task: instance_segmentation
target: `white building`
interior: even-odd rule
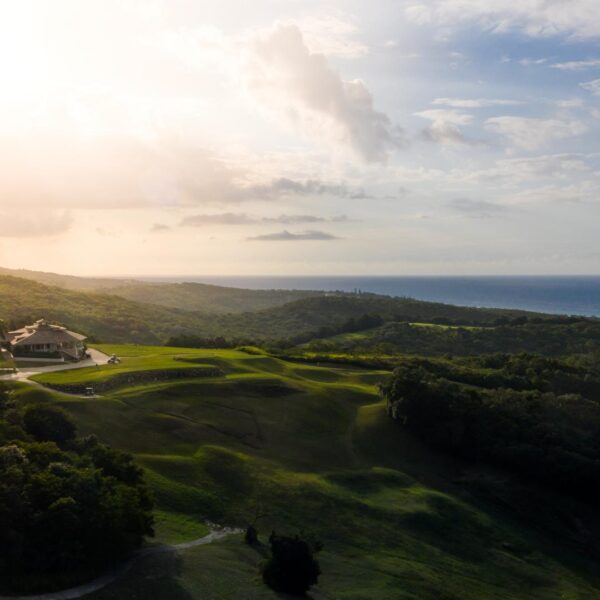
[[[63,327],[47,323],[43,318],[31,325],[15,331],[10,331],[7,336],[9,347],[16,357],[42,357],[47,354],[49,358],[62,358],[66,360],[80,360],[85,356],[86,348],[84,342],[86,336],[70,331]]]

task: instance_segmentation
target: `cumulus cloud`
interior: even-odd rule
[[[501,116],[487,119],[484,125],[487,130],[508,138],[515,146],[527,150],[534,150],[543,146],[547,143],[557,140],[584,134],[589,130],[582,121],[572,120],[568,121],[556,119],[529,118],[512,116]]]
[[[520,101],[500,99],[472,99],[450,98],[436,98],[432,103],[432,105],[437,105],[448,106],[452,108],[457,108],[461,109],[466,108],[480,108],[496,106],[511,105],[517,105],[524,104]]]
[[[352,186],[343,182],[268,176],[279,166],[250,160],[230,160],[228,156],[218,155],[190,140],[172,135],[158,135],[148,138],[125,134],[82,135],[67,116],[62,113],[54,117],[54,127],[32,128],[14,135],[0,135],[0,186],[3,206],[65,209],[130,208],[185,206],[216,203],[236,203],[252,200],[273,200],[297,197],[325,197],[355,199],[371,198],[364,188]],[[299,159],[294,156],[285,163],[286,172],[293,172],[290,161]]]
[[[46,211],[24,212],[19,213],[15,212],[0,214],[0,220],[4,224],[0,231],[0,237],[25,238],[54,237],[66,233],[71,229],[73,222],[71,215],[67,212]]]
[[[562,35],[578,38],[593,38],[600,37],[600,16],[597,0],[530,0],[522,0],[516,3],[502,2],[495,0],[431,0],[411,3],[406,10],[407,17],[420,24],[435,23],[445,25],[457,25],[474,22],[483,29],[496,32],[519,31],[533,37],[544,37]]]
[[[423,137],[427,140],[444,144],[473,144],[477,142],[470,139],[463,135],[460,127],[471,124],[473,120],[472,115],[454,110],[442,109],[434,109],[413,113],[417,116],[431,121],[431,125],[423,131]]]
[[[327,241],[339,239],[335,235],[320,231],[308,231],[297,233],[292,233],[286,230],[276,233],[259,235],[247,238],[250,241]]]
[[[281,23],[257,36],[253,43],[249,61],[245,72],[248,90],[264,105],[276,110],[297,128],[333,142],[341,147],[349,147],[366,162],[381,162],[385,160],[389,152],[401,143],[400,137],[385,114],[375,109],[372,95],[364,82],[360,80],[345,80],[331,67],[324,54],[310,52],[299,26]]]

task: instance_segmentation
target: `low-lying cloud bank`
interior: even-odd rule
[[[248,241],[266,241],[270,242],[277,241],[327,241],[340,239],[338,237],[328,233],[320,231],[308,231],[297,233],[292,233],[286,230],[276,233],[259,235],[247,238]]]

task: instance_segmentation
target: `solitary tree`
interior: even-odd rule
[[[262,574],[264,582],[275,591],[301,596],[305,595],[312,585],[316,584],[321,573],[319,564],[314,558],[314,553],[321,549],[321,544],[312,544],[298,537],[278,536],[274,531],[269,539],[271,546],[272,555],[264,565]]]

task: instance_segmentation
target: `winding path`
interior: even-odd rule
[[[107,364],[109,356],[93,348],[88,348],[89,358],[76,362],[56,363],[58,364],[37,367],[33,366],[18,368],[16,372],[6,375],[0,376],[0,381],[23,381],[30,382],[29,378],[38,374],[91,367]]]
[[[48,390],[48,387],[31,379],[35,375],[60,371],[77,369],[89,367],[93,367],[108,364],[109,356],[93,348],[88,348],[89,358],[76,363],[69,362],[46,366],[18,368],[14,373],[0,376],[0,381],[13,381],[26,383],[38,386]],[[90,396],[79,394],[74,394],[63,392],[58,392],[64,395],[81,398],[89,398]]]
[[[140,549],[130,560],[107,573],[85,584],[64,590],[44,594],[25,596],[0,596],[0,600],[74,600],[100,590],[118,579],[131,569],[137,561],[145,557],[163,553],[176,552],[189,549],[197,546],[209,544],[231,535],[241,533],[242,529],[227,528],[214,530],[205,536],[188,542],[175,545],[158,545]]]

